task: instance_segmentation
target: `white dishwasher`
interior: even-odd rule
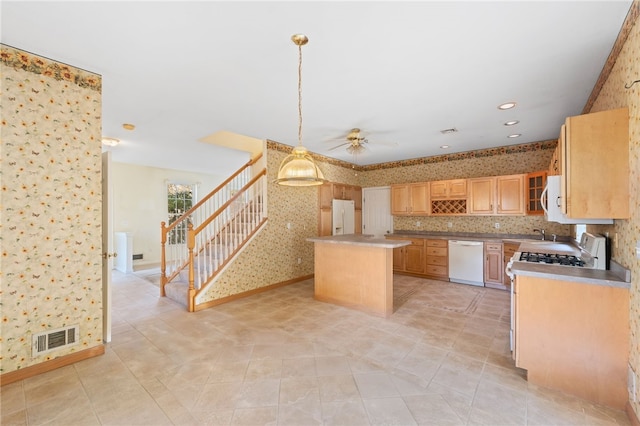
[[[454,282],[479,286],[484,286],[484,258],[483,251],[484,243],[480,241],[449,240],[448,244],[449,264],[449,281]]]

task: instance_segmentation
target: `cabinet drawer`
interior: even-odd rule
[[[501,243],[485,243],[485,247],[487,251],[502,251],[503,247]]]
[[[445,266],[427,265],[426,268],[426,273],[429,275],[434,275],[441,276],[445,277],[448,276],[448,268]]]
[[[429,256],[431,257],[427,257],[427,262],[426,260],[427,265],[441,266],[445,266],[445,268],[448,264],[448,260],[447,257],[443,256]]]
[[[427,240],[427,247],[442,247],[447,248],[448,246],[448,241],[446,240]]]
[[[445,256],[445,258],[448,254],[448,250],[447,248],[437,247],[431,247],[427,246],[427,256]]]
[[[411,245],[418,246],[424,246],[424,239],[411,239]]]

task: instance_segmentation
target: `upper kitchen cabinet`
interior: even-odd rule
[[[439,199],[465,199],[467,196],[467,183],[466,179],[453,179],[455,180],[434,181],[430,182],[430,196],[432,200]]]
[[[467,214],[467,179],[453,179],[455,180],[434,181],[430,182],[430,206],[432,215],[458,215]]]
[[[626,219],[630,218],[629,203],[629,116],[628,107],[619,109],[599,112],[567,118],[560,135],[559,148],[559,159],[561,179],[561,200],[563,212],[570,218],[579,218],[583,219],[596,218]]]
[[[525,175],[519,174],[517,175],[511,175],[468,179],[469,188],[468,209],[468,214],[487,215],[525,215],[524,192]]]
[[[544,212],[541,202],[541,196],[546,184],[547,171],[536,172],[527,174],[526,179],[526,186],[527,196],[526,205],[527,215],[542,215]]]
[[[391,185],[391,209],[392,215],[417,216],[427,216],[429,213],[429,182],[416,183]]]

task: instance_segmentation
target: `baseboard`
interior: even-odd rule
[[[73,364],[80,361],[104,354],[105,352],[105,346],[102,344],[95,347],[66,355],[47,361],[17,370],[0,375],[0,386],[16,382],[25,379],[69,365]]]
[[[289,280],[259,288],[236,294],[196,305],[194,310],[198,311],[240,299],[288,285],[314,278],[315,275],[311,274]]]
[[[640,421],[632,406],[628,400],[625,407],[625,409],[626,413],[631,425],[632,426],[640,426]]]

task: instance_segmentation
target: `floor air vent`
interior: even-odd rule
[[[32,340],[32,356],[35,357],[54,350],[57,349],[74,345],[78,343],[79,339],[79,325],[56,329],[33,335]]]

